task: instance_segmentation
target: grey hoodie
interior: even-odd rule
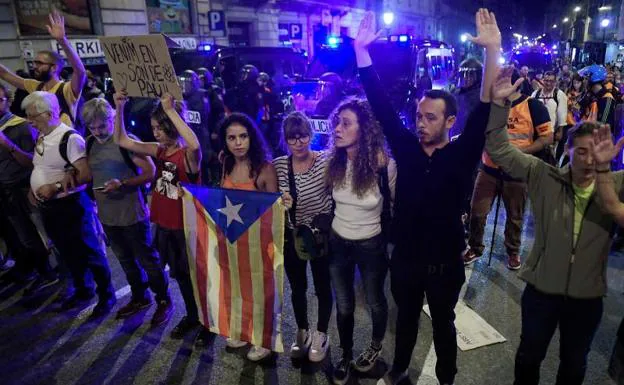
[[[574,217],[574,193],[569,165],[561,169],[550,166],[532,155],[525,154],[508,143],[507,122],[509,109],[492,104],[488,126],[486,132],[486,150],[493,161],[512,177],[527,181],[535,225],[535,242],[528,258],[519,272],[519,277],[544,293],[564,295],[576,298],[594,298],[604,296],[607,290],[606,268],[614,222],[611,216],[602,212],[600,199],[595,193],[591,196],[583,219],[577,245],[573,245]],[[622,183],[624,174],[618,172],[613,174],[617,191],[622,199]]]

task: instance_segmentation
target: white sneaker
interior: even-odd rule
[[[291,346],[290,352],[291,358],[295,359],[299,359],[303,357],[308,353],[312,340],[311,336],[308,330],[302,329],[298,329],[295,340]]]
[[[231,338],[227,338],[226,343],[226,345],[230,348],[236,349],[237,348],[241,348],[247,345],[247,342],[242,341],[233,339]]]
[[[311,362],[319,362],[323,361],[326,356],[327,351],[329,346],[329,340],[327,334],[318,331],[314,331],[312,335],[312,340],[311,347],[308,354],[308,357]]]
[[[271,354],[271,350],[262,347],[256,346],[252,346],[247,355],[247,358],[251,361],[255,362],[260,361],[267,357]]]

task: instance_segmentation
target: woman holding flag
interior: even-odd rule
[[[233,113],[221,122],[219,129],[220,142],[226,144],[220,157],[222,164],[222,173],[221,188],[251,191],[278,192],[276,171],[273,165],[269,160],[269,154],[262,136],[254,123],[247,115],[240,113]],[[271,354],[270,350],[260,346],[252,346],[247,355],[248,359],[255,362],[260,361]],[[246,346],[248,342],[227,338],[227,346],[231,348],[240,348]]]
[[[195,302],[187,257],[182,206],[182,195],[179,190],[179,183],[200,183],[201,148],[197,137],[184,120],[184,104],[174,100],[171,95],[165,94],[151,114],[151,125],[156,142],[148,143],[132,139],[127,134],[124,123],[124,108],[128,98],[124,89],[114,95],[116,109],[114,141],[125,149],[133,153],[150,156],[156,159],[157,171],[151,203],[151,220],[156,226],[156,242],[159,253],[163,261],[169,264],[172,276],[177,280],[186,308],[186,315],[172,331],[171,338],[180,339],[200,326],[197,307]],[[197,346],[205,346],[209,341],[210,332],[203,328],[194,341]]]
[[[320,362],[325,358],[329,345],[327,332],[333,304],[329,271],[329,264],[325,246],[333,211],[332,199],[325,185],[325,176],[328,160],[327,153],[311,151],[310,145],[313,134],[311,123],[305,115],[299,112],[293,112],[284,119],[283,126],[283,134],[291,155],[277,158],[273,161],[277,172],[280,190],[283,194],[283,202],[289,210],[289,221],[285,232],[284,263],[292,294],[292,304],[298,329],[295,340],[291,346],[291,358],[298,359],[306,357],[312,362]],[[310,263],[318,302],[318,320],[316,330],[310,331],[307,314],[307,271],[308,259]],[[304,236],[308,229],[313,231],[313,244],[306,244]],[[312,254],[307,248],[313,248]]]

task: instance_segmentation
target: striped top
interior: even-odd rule
[[[304,173],[295,173],[295,185],[297,189],[297,204],[295,216],[298,225],[304,224],[309,226],[313,219],[319,214],[325,213],[332,214],[332,199],[325,185],[325,173],[329,159],[328,152],[316,152],[316,157],[314,162],[310,169]],[[289,192],[288,163],[288,156],[283,156],[272,160],[277,173],[279,189],[282,193]],[[288,224],[289,229],[293,227],[288,216]]]

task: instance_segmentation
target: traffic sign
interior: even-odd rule
[[[225,36],[226,34],[226,30],[225,15],[224,11],[209,11],[208,14],[209,26],[212,36],[218,35]]]

